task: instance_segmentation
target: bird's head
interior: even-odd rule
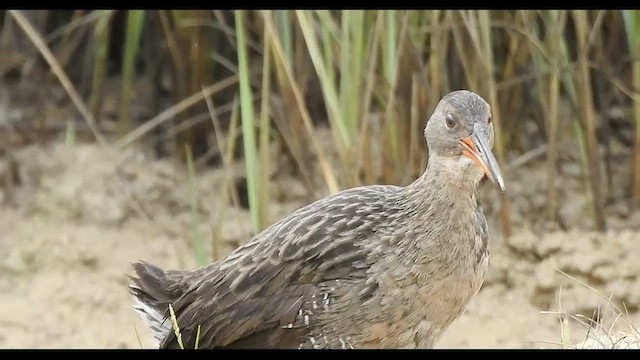
[[[429,149],[430,161],[444,160],[449,165],[459,169],[460,173],[468,174],[479,181],[484,174],[504,193],[505,185],[497,162],[491,151],[494,140],[492,118],[489,104],[481,96],[466,90],[459,90],[451,92],[443,97],[436,107],[425,128],[425,135]]]

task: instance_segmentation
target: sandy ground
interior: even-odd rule
[[[189,268],[196,265],[193,248],[193,219],[188,200],[189,188],[185,171],[165,161],[152,160],[142,152],[133,151],[116,173],[112,168],[113,159],[94,145],[67,146],[58,142],[48,147],[29,146],[15,152],[21,186],[12,190],[0,188],[0,307],[5,309],[0,317],[0,348],[149,348],[153,346],[149,334],[132,309],[126,286],[130,262],[143,258],[164,268]],[[611,304],[626,306],[630,313],[617,322],[621,327],[626,319],[640,326],[640,264],[637,260],[640,249],[639,213],[622,209],[624,217],[617,217],[612,229],[603,235],[585,230],[533,232],[522,214],[528,211],[541,214],[532,208],[539,200],[530,198],[535,186],[513,185],[517,234],[507,240],[501,237],[493,204],[486,200],[493,235],[491,268],[484,286],[463,315],[449,329],[437,348],[547,348],[561,340],[559,316],[540,312],[561,310],[571,315],[591,316],[595,310],[611,308]],[[248,212],[233,206],[222,212],[217,208],[224,172],[212,170],[198,176],[198,219],[204,239],[215,239],[215,253],[220,257],[251,236]],[[275,178],[273,182],[274,199],[272,220],[276,220],[310,200],[294,179]],[[577,211],[563,210],[566,221],[586,218]],[[572,321],[571,328],[576,341],[583,340],[582,327]],[[537,183],[538,163],[529,167],[532,184]],[[610,304],[597,295],[595,289],[611,299]],[[6,162],[0,164],[0,175],[7,170]],[[605,318],[611,320],[616,316],[604,311]],[[223,224],[220,233],[213,226],[217,223]],[[576,193],[562,195],[582,199]]]

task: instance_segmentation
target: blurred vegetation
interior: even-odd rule
[[[483,95],[492,105],[496,136],[495,153],[508,179],[510,155],[522,155],[541,147],[547,158],[547,218],[553,222],[558,217],[558,147],[563,140],[580,143],[585,188],[591,193],[594,225],[605,229],[604,206],[609,199],[605,189],[611,175],[606,149],[613,136],[629,148],[633,178],[627,194],[636,204],[640,203],[640,22],[637,10],[467,10],[346,10],[245,10],[82,10],[0,11],[0,75],[4,81],[18,83],[41,72],[40,81],[60,82],[94,138],[116,149],[147,140],[161,156],[172,156],[192,166],[230,164],[234,156],[244,156],[246,167],[246,194],[255,230],[268,226],[270,158],[269,144],[276,142],[293,163],[312,195],[318,195],[315,179],[319,177],[330,191],[362,184],[379,183],[406,184],[421,173],[427,156],[422,129],[438,99],[452,89],[467,88]],[[315,130],[324,123],[329,126],[338,157],[336,161],[329,157]],[[501,221],[505,235],[511,234],[508,193],[501,200]],[[107,107],[105,93],[113,78],[120,93],[115,109]],[[611,108],[629,109],[628,116],[611,118]],[[47,131],[40,125],[37,133],[46,136]],[[227,194],[217,201],[229,202]]]

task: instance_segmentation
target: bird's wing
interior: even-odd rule
[[[223,260],[200,272],[201,279],[172,304],[176,314],[184,347],[194,347],[198,326],[200,326],[199,345],[209,347],[298,347],[312,325],[307,311],[327,312],[326,302],[359,284],[358,293],[371,294],[376,284],[365,284],[366,272],[369,266],[366,247],[362,245],[364,239],[371,238],[375,232],[374,225],[385,213],[379,194],[391,190],[372,187],[367,190],[347,190],[302,208],[267,229]],[[161,344],[163,348],[178,346],[176,335],[171,331]]]

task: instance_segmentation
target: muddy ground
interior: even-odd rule
[[[197,211],[192,211],[190,187],[186,169],[168,160],[158,160],[142,148],[131,147],[125,154],[114,155],[93,144],[61,136],[46,144],[22,146],[0,156],[0,309],[0,348],[126,348],[153,347],[150,336],[132,309],[126,286],[130,262],[145,259],[164,268],[184,269],[196,266],[193,242],[196,222],[213,258],[222,257],[251,236],[249,213],[239,205],[222,206],[221,195],[228,180],[226,171],[211,168],[197,174]],[[484,286],[460,319],[452,325],[437,347],[482,348],[536,348],[555,347],[562,337],[559,316],[546,311],[589,317],[602,308],[606,327],[617,315],[609,311],[614,304],[627,313],[616,322],[622,329],[627,321],[640,326],[640,211],[633,209],[627,199],[629,184],[628,149],[614,142],[609,155],[614,157],[611,181],[605,184],[608,200],[606,214],[609,228],[605,234],[594,232],[587,187],[583,182],[576,144],[560,144],[560,169],[562,182],[558,197],[561,226],[545,225],[546,182],[543,156],[524,162],[516,154],[510,157],[510,166],[505,167],[507,185],[512,202],[511,212],[515,234],[508,239],[502,237],[495,193],[490,184],[483,184],[481,198],[490,224],[492,255],[491,266]],[[275,221],[313,199],[293,172],[276,168],[271,182],[272,198],[270,220]],[[568,323],[574,342],[583,341],[582,326],[572,320]],[[234,165],[231,183],[242,182],[242,163]],[[47,116],[57,117],[56,113],[47,110]],[[277,168],[287,162],[274,161]],[[4,120],[12,114],[6,111]]]

